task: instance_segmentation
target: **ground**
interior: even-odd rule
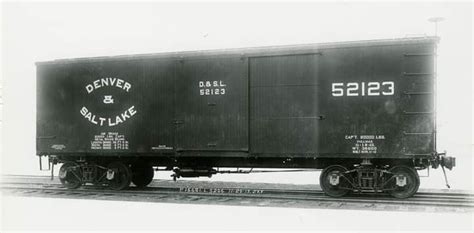
[[[227,206],[180,204],[149,203],[135,202],[87,200],[51,198],[39,198],[2,196],[2,231],[6,230],[47,231],[58,230],[62,231],[67,230],[81,231],[90,230],[124,230],[128,231],[145,230],[183,230],[187,231],[206,230],[282,230],[286,231],[301,230],[416,230],[439,230],[451,232],[457,230],[472,231],[472,223],[473,213],[462,214],[454,213],[389,212],[315,209]]]

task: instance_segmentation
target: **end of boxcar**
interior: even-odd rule
[[[431,159],[431,164],[432,168],[438,168],[440,165],[442,168],[446,168],[450,170],[451,170],[456,166],[456,162],[455,157],[447,156],[447,153],[445,152],[441,153],[435,153],[432,160]]]
[[[450,188],[445,169],[446,168],[450,170],[452,170],[456,164],[456,162],[455,157],[447,156],[446,150],[445,152],[441,153],[435,153],[434,158],[431,162],[431,164],[433,168],[437,168],[440,166],[441,166],[445,180],[446,185],[449,189]]]

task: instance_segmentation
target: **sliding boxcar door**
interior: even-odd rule
[[[250,134],[251,152],[255,154],[272,156],[286,154],[309,154],[317,152],[318,146],[318,129],[322,115],[318,107],[318,81],[317,77],[318,71],[318,60],[320,55],[316,54],[303,55],[275,56],[252,58],[250,62],[250,122],[251,130]]]

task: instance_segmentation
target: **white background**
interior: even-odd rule
[[[437,15],[447,19],[439,24],[438,34],[441,38],[438,53],[438,148],[457,158],[457,166],[448,175],[454,189],[472,189],[473,147],[472,126],[472,5],[468,3],[459,4],[445,3],[340,3],[228,3],[224,4],[212,3],[101,3],[84,2],[75,4],[45,3],[4,3],[2,7],[2,111],[1,170],[7,174],[48,174],[38,172],[38,162],[35,154],[35,62],[64,58],[195,50],[310,43],[396,38],[434,34],[434,25],[426,20]],[[298,173],[294,174],[282,174],[239,176],[217,176],[216,180],[240,180],[262,182],[313,183],[317,182],[317,173]],[[444,182],[440,170],[435,170],[431,177],[422,179],[422,188],[444,188]]]

